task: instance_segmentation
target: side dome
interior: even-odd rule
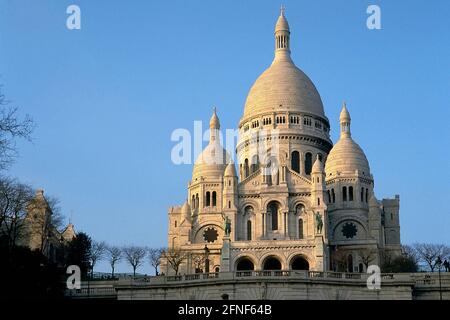
[[[339,140],[332,148],[327,158],[325,166],[325,170],[327,177],[331,174],[334,174],[338,172],[343,172],[354,173],[356,169],[363,175],[370,177],[370,170],[369,163],[365,154],[361,147],[352,139],[350,130],[351,118],[344,102],[344,104],[340,116],[340,127],[341,131]]]
[[[230,162],[227,166],[225,171],[224,174],[225,177],[236,177],[236,171],[234,163]]]
[[[194,181],[201,177],[222,177],[229,161],[230,161],[230,157],[226,150],[222,147],[220,143],[210,143],[202,152],[197,159],[194,165],[192,177],[192,181]]]
[[[219,137],[220,123],[215,108],[210,121],[210,140],[208,145],[197,158],[194,165],[192,177],[193,182],[197,180],[201,177],[210,178],[221,178],[231,158],[227,151],[222,146]]]
[[[362,175],[370,176],[370,170],[369,163],[362,149],[357,143],[353,141],[351,137],[347,137],[349,138],[340,139],[334,146],[331,150],[327,158],[325,166],[325,171],[328,177],[329,173],[344,172],[349,172],[354,173],[357,169]]]

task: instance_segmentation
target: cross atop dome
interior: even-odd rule
[[[283,16],[284,16],[285,12],[286,9],[284,5],[282,4],[280,8],[280,15]]]

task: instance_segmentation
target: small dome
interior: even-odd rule
[[[359,145],[350,137],[343,137],[337,142],[331,150],[327,158],[325,166],[325,171],[328,177],[330,173],[334,174],[337,172],[349,172],[353,173],[358,169],[362,175],[370,176],[370,170],[369,163],[363,151]]]
[[[221,145],[221,144],[217,142],[215,143],[210,143],[203,151],[199,156],[196,161],[194,165],[193,172],[193,181],[201,176],[206,177],[222,177],[230,157],[226,151]]]
[[[76,235],[74,228],[74,225],[71,223],[70,222],[62,233],[62,237],[67,241],[70,241],[77,236]]]
[[[370,177],[370,169],[368,161],[362,149],[351,137],[350,127],[351,121],[350,114],[347,109],[344,102],[340,116],[341,132],[339,141],[334,145],[329,154],[325,166],[325,171],[328,178],[330,174],[334,174],[337,172],[342,172],[353,173],[357,170],[363,175]]]
[[[317,155],[317,157],[313,165],[312,170],[311,172],[314,173],[319,173],[323,172],[323,165],[319,158],[319,155]]]
[[[225,176],[230,176],[235,177],[237,176],[235,166],[233,163],[229,163],[226,168],[224,175]]]
[[[201,177],[207,177],[216,178],[223,177],[224,172],[227,165],[230,161],[231,157],[221,145],[219,137],[217,136],[219,131],[220,125],[219,119],[214,108],[214,111],[210,123],[211,127],[210,132],[210,140],[208,145],[202,152],[198,157],[194,165],[193,172],[192,181],[195,181]]]

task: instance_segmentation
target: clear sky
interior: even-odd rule
[[[29,113],[37,123],[33,143],[19,142],[20,157],[9,173],[59,198],[66,218],[72,217],[77,230],[87,232],[95,239],[118,245],[131,244],[154,246],[166,246],[168,206],[185,201],[192,165],[173,165],[169,156],[174,143],[169,138],[175,128],[193,129],[193,120],[209,121],[212,106],[217,106],[222,128],[235,128],[243,111],[244,100],[252,83],[273,60],[273,31],[281,3],[277,1],[132,1],[74,0],[70,1],[0,0],[0,80],[4,92],[22,114]],[[353,136],[367,154],[375,181],[375,192],[379,199],[401,194],[401,237],[404,244],[418,241],[450,243],[450,211],[445,203],[450,194],[450,31],[450,2],[445,0],[419,1],[342,0],[338,1],[283,1],[291,30],[292,57],[297,65],[312,79],[321,95],[332,129],[333,142],[338,138],[338,118],[342,102],[346,100],[352,119]],[[382,30],[369,30],[366,26],[367,6],[375,3],[381,7]],[[66,9],[71,3],[81,7],[81,30],[68,30]],[[122,265],[119,271],[130,271],[129,267]],[[108,266],[103,263],[99,269],[109,271]],[[147,265],[141,272],[151,272]]]

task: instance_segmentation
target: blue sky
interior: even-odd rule
[[[209,121],[212,106],[217,106],[223,128],[236,128],[248,90],[259,74],[271,63],[273,56],[273,28],[279,12],[280,1],[94,1],[80,0],[64,1],[0,0],[0,72],[3,91],[22,114],[29,113],[37,122],[33,143],[19,142],[20,157],[9,173],[59,198],[66,218],[72,215],[77,230],[87,232],[95,239],[118,245],[133,244],[152,246],[166,246],[167,210],[170,205],[182,203],[186,197],[186,188],[193,166],[171,164],[170,153],[174,143],[169,138],[175,128],[193,129],[193,120]],[[353,137],[366,152],[375,180],[376,195],[380,198],[401,194],[401,236],[404,243],[419,241],[450,243],[450,211],[446,204],[446,192],[450,192],[450,128],[448,121],[450,114],[450,3],[444,0],[424,1],[347,1],[283,1],[291,28],[292,56],[297,65],[310,76],[320,93],[331,125],[333,142],[338,138],[338,117],[342,101],[346,100],[351,113]],[[366,29],[366,9],[372,3],[381,7],[382,30]],[[82,30],[68,30],[66,9],[72,3],[81,7]],[[122,264],[118,271],[130,271],[129,267]],[[109,271],[105,263],[98,268]],[[146,265],[141,272],[151,272]]]

